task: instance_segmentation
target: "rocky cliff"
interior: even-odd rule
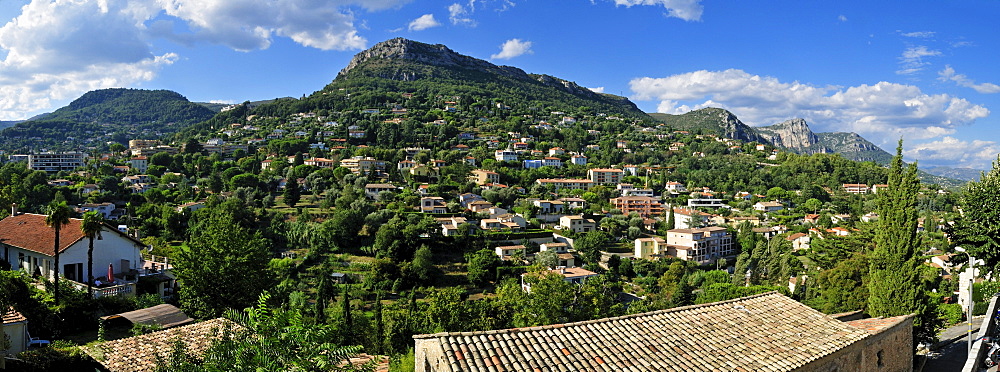
[[[426,44],[402,38],[395,38],[376,44],[370,48],[357,54],[347,66],[338,73],[338,77],[345,76],[360,66],[378,66],[380,61],[390,62],[394,68],[383,69],[378,77],[396,80],[411,81],[432,76],[422,76],[419,69],[406,68],[411,67],[398,62],[412,62],[417,65],[426,65],[498,74],[522,80],[528,80],[532,78],[521,69],[508,66],[498,66],[483,60],[460,54],[441,44]]]
[[[754,129],[740,121],[735,115],[726,110],[718,108],[704,108],[680,115],[662,114],[649,114],[654,118],[679,130],[700,131],[749,142],[772,143],[757,133]]]
[[[799,153],[805,154],[820,153],[827,153],[833,151],[820,144],[819,136],[813,133],[804,119],[794,119],[769,126],[754,128],[759,134],[769,142],[776,146],[790,149],[794,149]]]

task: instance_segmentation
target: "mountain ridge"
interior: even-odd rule
[[[65,106],[47,114],[21,122],[0,131],[0,145],[6,149],[79,150],[81,143],[88,147],[94,147],[110,141],[124,143],[130,139],[155,137],[182,129],[192,124],[206,120],[215,115],[213,111],[189,100],[179,93],[167,90],[153,90],[118,88],[91,90]]]

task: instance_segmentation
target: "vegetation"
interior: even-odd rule
[[[125,144],[136,135],[152,137],[170,133],[195,123],[210,119],[215,112],[191,102],[176,92],[164,90],[145,90],[116,88],[91,91],[73,101],[69,105],[37,119],[20,122],[0,132],[0,150],[11,150],[23,148],[46,148],[54,150],[77,150],[81,142],[92,146],[103,145],[102,139]],[[107,138],[100,138],[102,133],[111,133]]]

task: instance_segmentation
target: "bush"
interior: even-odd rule
[[[28,372],[61,371],[77,371],[100,370],[102,366],[74,346],[69,346],[56,343],[49,347],[26,351],[18,354],[17,359],[9,361],[7,365],[8,369]]]
[[[960,323],[964,318],[965,314],[960,304],[955,303],[951,304],[938,304],[938,317],[943,320],[946,325],[951,325]]]

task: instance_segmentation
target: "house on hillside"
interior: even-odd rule
[[[780,202],[774,201],[772,202],[759,202],[753,205],[754,210],[767,213],[775,212],[784,209],[784,206]]]
[[[15,209],[13,215],[0,220],[0,243],[2,258],[9,263],[12,270],[23,270],[29,274],[54,279],[54,229],[45,225],[46,215],[18,213]],[[110,268],[116,279],[137,279],[143,264],[141,249],[146,248],[143,243],[109,225],[104,225],[94,243],[95,247],[93,257],[94,276],[100,278],[105,277]],[[71,218],[69,224],[62,226],[60,233],[60,274],[70,281],[84,283],[91,279],[86,276],[88,240],[81,231],[82,219]],[[134,283],[130,291],[134,294]],[[103,294],[95,293],[97,297]]]

